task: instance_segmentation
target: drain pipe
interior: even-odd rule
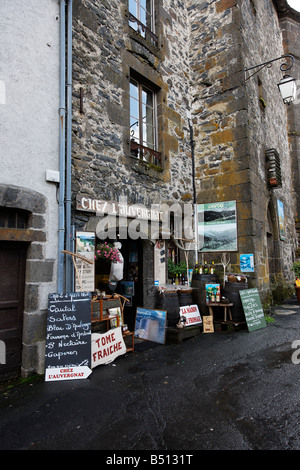
[[[59,192],[59,215],[58,238],[58,272],[57,287],[58,293],[63,293],[64,287],[64,255],[61,250],[64,250],[65,226],[65,212],[64,208],[65,186],[65,0],[61,0],[60,3],[60,93],[59,116],[59,171],[60,175]]]
[[[195,178],[195,157],[194,153],[195,143],[193,133],[193,129],[190,110],[189,112],[188,110],[188,117],[190,133],[191,157],[192,155],[192,172],[193,194],[194,216],[194,222],[195,244],[195,259],[196,265],[198,262],[198,222],[197,201],[196,193]]]
[[[71,166],[72,144],[72,16],[73,2],[72,0],[68,0],[67,19],[67,118],[66,127],[67,125],[66,136],[67,140],[66,147],[66,197],[65,201],[66,205],[66,250],[73,252],[73,235],[71,225]],[[73,281],[74,277],[73,266],[71,256],[66,256],[66,292],[73,292]]]

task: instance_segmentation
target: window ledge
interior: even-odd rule
[[[137,172],[138,173],[146,175],[152,177],[162,178],[164,173],[164,168],[161,167],[154,164],[148,163],[148,162],[135,157],[131,155],[130,154],[130,158],[132,162],[133,168],[133,170]]]

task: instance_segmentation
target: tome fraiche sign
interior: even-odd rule
[[[193,325],[200,324],[202,323],[202,319],[197,305],[187,305],[189,306],[184,306],[180,307],[180,316],[184,316],[186,318],[186,322],[185,326],[189,326]]]
[[[116,357],[120,355],[125,354],[127,349],[123,338],[121,326],[110,330],[105,333],[101,334],[93,333],[92,336],[92,368],[93,368],[101,364],[107,364],[115,360]]]

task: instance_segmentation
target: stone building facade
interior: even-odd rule
[[[84,0],[74,2],[73,28],[74,32],[73,151],[73,205],[78,194],[94,199],[116,201],[124,195],[129,203],[140,203],[148,207],[156,203],[193,203],[193,165],[189,126],[192,121],[194,145],[196,199],[198,204],[236,200],[238,216],[238,250],[230,254],[230,271],[240,273],[240,253],[254,253],[255,272],[248,276],[250,285],[257,286],[264,300],[269,300],[272,290],[285,289],[293,280],[292,266],[297,248],[295,221],[298,188],[290,183],[295,173],[290,151],[294,152],[294,162],[298,161],[298,149],[292,150],[298,137],[294,129],[288,132],[287,106],[283,104],[276,85],[281,80],[280,63],[264,70],[248,80],[244,69],[296,50],[299,33],[299,16],[283,2],[267,0],[172,1],[154,2],[155,16],[154,39],[132,15],[131,7],[144,2],[101,2]],[[136,157],[131,147],[130,94],[130,79],[143,81],[155,90],[157,101],[158,148],[161,160],[148,163]],[[154,299],[151,293],[154,279],[152,246],[144,242],[143,304],[153,306]],[[96,229],[97,217],[91,222],[92,214],[76,210],[75,226],[86,229]],[[270,158],[278,158],[281,181],[275,185],[270,183],[268,168]],[[279,232],[278,199],[284,206],[284,234]],[[221,253],[199,254],[200,259],[220,263]],[[289,31],[294,27],[293,48],[288,47],[284,26]],[[299,104],[291,104],[288,112],[298,113]],[[192,120],[187,119],[190,111]]]
[[[178,239],[193,239],[194,221],[192,217],[196,204],[236,202],[237,216],[237,249],[231,252],[228,271],[240,273],[240,254],[253,254],[255,270],[248,277],[249,285],[258,287],[263,301],[269,301],[273,291],[281,292],[293,283],[292,263],[297,258],[299,213],[299,99],[287,107],[281,99],[276,86],[282,75],[277,61],[250,78],[245,69],[288,53],[295,56],[293,75],[299,78],[299,36],[300,16],[282,0],[71,0],[15,1],[2,0],[0,22],[4,71],[0,79],[0,105],[5,115],[1,139],[0,222],[0,242],[2,270],[9,266],[8,253],[22,260],[20,292],[20,321],[17,327],[22,346],[19,352],[23,375],[43,372],[46,316],[48,293],[74,290],[74,274],[70,257],[62,257],[62,249],[76,251],[76,232],[95,232],[97,244],[106,236],[109,241],[121,241],[124,264],[123,281],[134,282],[135,293],[133,304],[126,319],[132,329],[136,305],[152,308],[156,305],[156,280],[163,284],[168,281],[167,258],[186,261],[185,252],[177,247],[182,243],[172,238],[178,222],[186,224]],[[188,258],[192,268],[197,259],[211,261],[220,266],[222,252],[196,252],[191,244]],[[96,261],[94,289],[107,289],[109,277],[107,267]],[[270,160],[276,161],[279,179],[274,182],[270,173]],[[284,208],[284,225],[280,228],[278,200]],[[15,16],[16,1],[22,15]],[[16,226],[7,226],[12,215]]]
[[[278,57],[288,52],[297,52],[295,46],[290,49],[283,41],[282,27],[285,21],[288,29],[294,27],[294,39],[299,36],[299,15],[291,11],[285,2],[259,1],[241,1],[201,2],[203,7],[200,12],[196,1],[192,18],[192,35],[191,60],[194,100],[193,104],[194,120],[197,131],[196,143],[198,151],[197,177],[197,199],[206,202],[227,200],[234,196],[237,202],[239,251],[231,256],[232,270],[238,272],[240,253],[254,253],[255,273],[250,282],[257,286],[265,298],[273,288],[283,289],[285,284],[293,279],[291,269],[297,247],[295,228],[295,209],[297,202],[297,189],[290,186],[295,170],[290,157],[288,133],[287,110],[281,99],[276,86],[282,76],[278,65],[263,69],[255,76],[249,79],[244,69]],[[282,179],[282,184],[271,187],[268,175],[268,152],[274,150],[279,155]],[[284,204],[285,227],[284,240],[280,238],[277,205],[278,198]],[[299,104],[292,104],[290,109],[299,111]],[[299,155],[297,149],[294,158],[297,162]]]

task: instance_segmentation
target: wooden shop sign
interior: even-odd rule
[[[151,206],[151,209],[147,208],[147,207],[140,204],[129,204],[125,201],[105,201],[87,197],[77,194],[76,201],[76,209],[81,211],[92,212],[100,214],[105,214],[123,217],[135,218],[145,220],[152,220],[159,221],[161,217],[160,216],[160,211],[156,205]]]

